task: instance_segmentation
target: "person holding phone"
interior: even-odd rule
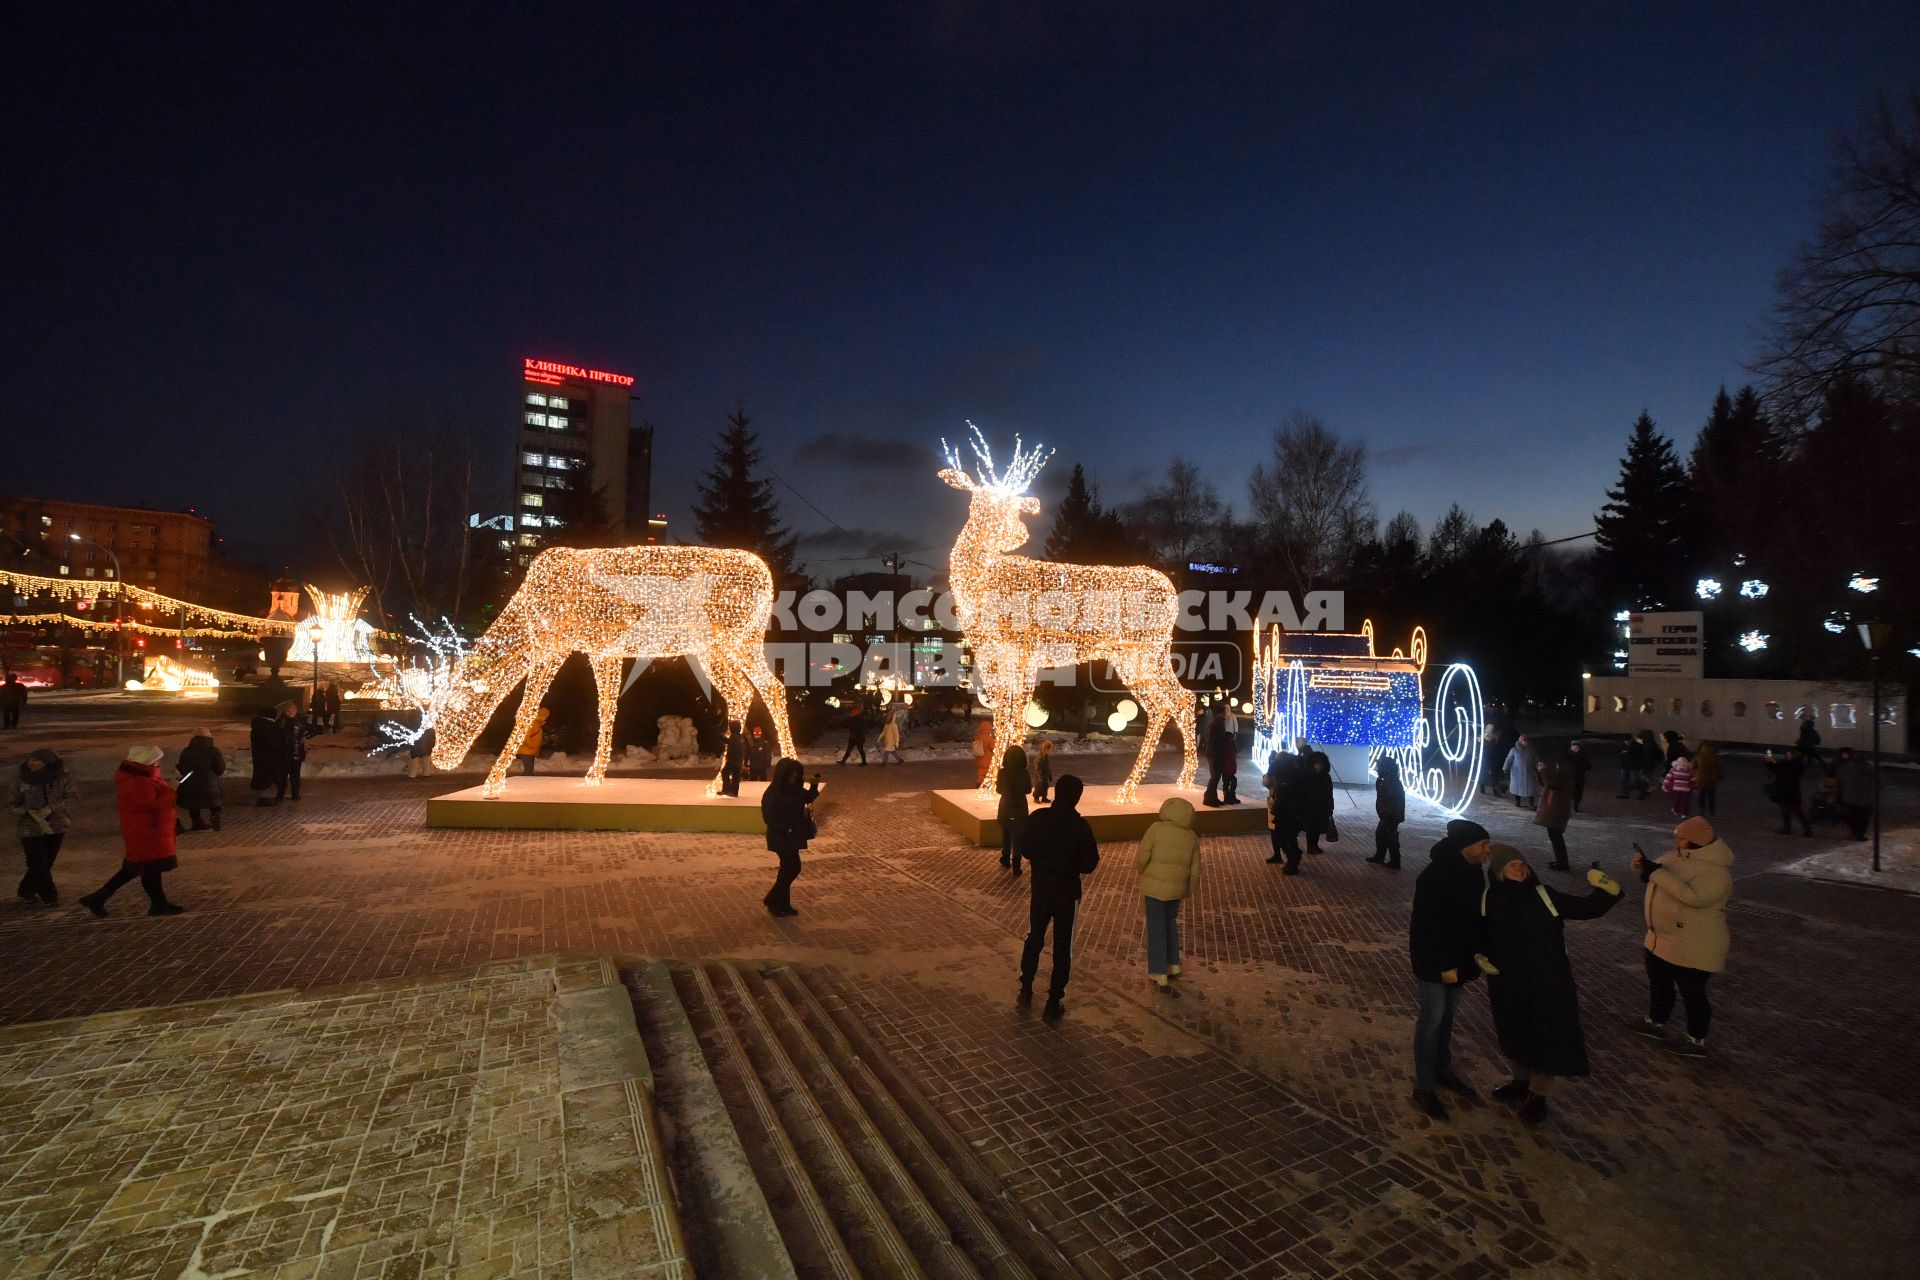
[[[1596,866],[1586,874],[1593,891],[1579,898],[1541,883],[1518,849],[1495,843],[1488,859],[1489,884],[1482,898],[1481,912],[1486,930],[1485,950],[1474,963],[1489,977],[1489,992],[1500,1048],[1512,1067],[1513,1079],[1493,1090],[1495,1099],[1518,1104],[1518,1119],[1531,1127],[1546,1118],[1548,1095],[1557,1078],[1591,1074],[1575,982],[1563,935],[1566,921],[1599,918],[1620,901],[1622,885]]]
[[[1643,910],[1647,926],[1643,952],[1649,981],[1649,1016],[1628,1026],[1633,1033],[1664,1043],[1668,1050],[1684,1057],[1704,1058],[1712,1014],[1707,988],[1711,975],[1724,971],[1731,939],[1725,913],[1733,885],[1730,869],[1735,856],[1706,819],[1696,815],[1675,827],[1675,848],[1654,862],[1636,844],[1633,869],[1646,885]],[[1665,1026],[1675,1007],[1676,991],[1686,1007],[1686,1026],[1683,1038],[1668,1041]]]
[[[772,777],[761,797],[761,808],[768,850],[778,854],[779,869],[773,886],[762,902],[775,918],[790,918],[799,914],[791,900],[791,886],[802,870],[800,853],[818,832],[809,808],[819,794],[820,779],[817,773],[810,784],[803,786],[804,769],[798,760],[783,757],[775,764]]]

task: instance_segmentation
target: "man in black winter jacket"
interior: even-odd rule
[[[1481,897],[1487,885],[1481,868],[1490,855],[1492,843],[1487,829],[1467,819],[1449,821],[1446,836],[1433,847],[1430,864],[1417,877],[1410,924],[1410,960],[1418,988],[1418,1009],[1413,1048],[1415,1081],[1413,1097],[1417,1109],[1437,1120],[1449,1118],[1435,1091],[1443,1086],[1469,1099],[1476,1092],[1452,1072],[1450,1040],[1455,1010],[1462,987],[1479,976],[1475,955],[1484,951]]]
[[[1053,965],[1044,1017],[1055,1020],[1065,1012],[1061,1000],[1070,976],[1073,928],[1081,891],[1081,877],[1094,871],[1099,862],[1098,846],[1089,823],[1076,810],[1084,789],[1080,778],[1067,773],[1056,779],[1053,804],[1033,811],[1018,830],[1016,859],[1025,859],[1030,865],[1030,928],[1023,947],[1020,976],[1019,1004],[1030,1004],[1041,949],[1050,926],[1053,933]]]

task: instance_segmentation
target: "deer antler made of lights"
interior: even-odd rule
[[[996,471],[990,449],[977,427],[968,423],[977,474],[970,475],[955,449],[941,441],[948,465],[938,477],[970,495],[969,515],[950,556],[950,585],[974,660],[975,678],[993,713],[993,749],[981,796],[991,796],[1004,751],[1025,737],[1024,710],[1042,669],[1105,661],[1111,665],[1148,712],[1140,754],[1115,798],[1131,804],[1169,719],[1178,725],[1184,758],[1176,786],[1189,789],[1196,769],[1192,696],[1177,680],[1170,652],[1178,608],[1176,591],[1166,575],[1145,566],[1091,566],[1048,562],[1010,554],[1029,540],[1023,517],[1039,515],[1039,502],[1025,492],[1052,453],[1037,446],[1024,452],[1018,438],[1005,471]]]
[[[575,651],[588,655],[598,690],[599,722],[595,759],[584,780],[591,786],[603,780],[609,761],[624,659],[700,658],[733,721],[743,720],[755,691],[768,707],[782,756],[795,756],[784,695],[763,648],[773,602],[773,578],[761,558],[742,550],[650,545],[607,549],[551,548],[534,557],[524,581],[488,629],[458,661],[432,711],[437,737],[431,760],[441,770],[458,766],[501,701],[524,679],[525,691],[508,741],[486,778],[485,796],[502,794],[506,772],[562,662]],[[718,794],[718,773],[707,790]]]

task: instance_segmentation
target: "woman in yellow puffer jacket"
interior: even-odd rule
[[[1136,864],[1145,906],[1149,977],[1161,992],[1177,997],[1179,993],[1169,980],[1181,974],[1178,915],[1181,903],[1195,889],[1200,873],[1200,840],[1192,829],[1194,810],[1191,802],[1177,797],[1165,800],[1159,810],[1160,819],[1149,828],[1141,840]]]

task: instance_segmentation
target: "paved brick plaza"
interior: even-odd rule
[[[1641,1004],[1637,904],[1569,929],[1597,1074],[1559,1090],[1549,1126],[1522,1132],[1504,1110],[1483,1106],[1436,1127],[1405,1106],[1410,1001],[1402,933],[1413,879],[1364,866],[1360,817],[1342,823],[1347,839],[1290,881],[1265,864],[1262,838],[1210,839],[1201,892],[1188,909],[1186,996],[1170,1001],[1146,988],[1130,846],[1113,844],[1089,888],[1067,1021],[1055,1029],[1011,1006],[1013,956],[1025,922],[1025,887],[928,817],[925,789],[957,784],[967,765],[838,770],[791,922],[774,922],[758,908],[772,859],[750,838],[424,831],[419,816],[432,782],[315,779],[299,806],[231,809],[227,831],[188,839],[170,889],[191,914],[151,921],[131,888],[105,923],[69,907],[0,913],[4,1020],[15,1023],[264,991],[463,971],[496,960],[548,952],[766,959],[816,967],[1088,1275],[1911,1275],[1920,1116],[1906,1085],[1920,1041],[1907,1011],[1920,931],[1920,900],[1771,873],[1816,843],[1772,837],[1753,780],[1735,767],[1723,826],[1740,858],[1733,969],[1716,988],[1715,1059],[1686,1063],[1616,1030]],[[1665,827],[1655,803],[1616,803],[1602,791],[1570,833],[1578,865],[1597,855],[1622,872],[1629,839],[1652,847]],[[104,876],[118,858],[96,783],[57,873],[68,899]],[[1477,991],[1463,1002],[1459,1046],[1472,1079],[1496,1083],[1490,1021]],[[1486,803],[1482,820],[1529,849],[1540,843],[1512,807]],[[0,1155],[0,1213],[33,1152],[18,1142]],[[1410,823],[1405,844],[1417,864],[1439,827],[1429,816]],[[1116,778],[1124,762],[1092,757],[1066,766],[1097,779]]]

